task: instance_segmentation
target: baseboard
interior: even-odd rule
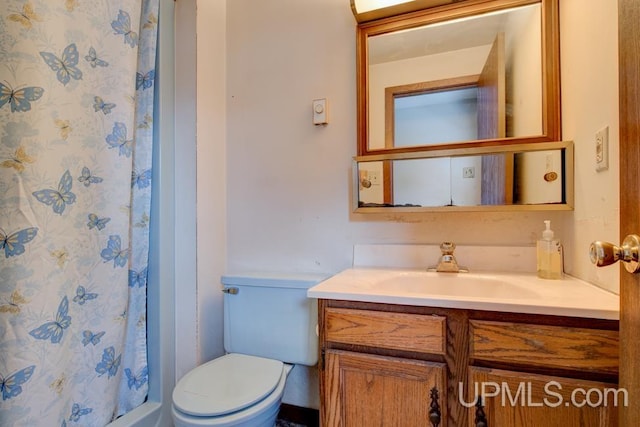
[[[319,427],[319,411],[316,409],[301,407],[283,403],[280,408],[278,418],[290,422],[303,425],[309,427]]]

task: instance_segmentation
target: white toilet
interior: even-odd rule
[[[172,417],[176,427],[191,426],[221,426],[274,427],[287,377],[294,364],[312,366],[317,363],[318,339],[316,332],[317,316],[317,300],[306,298],[307,289],[321,281],[323,277],[308,275],[267,276],[243,275],[239,276],[223,276],[221,280],[224,287],[224,346],[227,354],[193,369],[180,379],[173,391]]]

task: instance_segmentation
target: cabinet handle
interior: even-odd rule
[[[441,415],[440,406],[438,402],[439,400],[439,393],[436,387],[433,387],[430,391],[430,397],[431,399],[429,413],[429,420],[431,423],[432,427],[438,427],[441,421]]]
[[[486,417],[486,416],[482,402],[482,397],[478,397],[477,400],[476,404],[475,419],[474,418],[475,427],[488,427],[488,423]]]

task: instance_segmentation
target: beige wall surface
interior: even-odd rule
[[[226,257],[225,271],[314,272],[333,274],[351,265],[353,245],[363,243],[436,244],[447,239],[461,245],[533,245],[544,227],[543,220],[550,218],[557,237],[564,243],[566,272],[617,292],[618,268],[596,270],[589,262],[588,249],[591,240],[619,241],[618,190],[617,10],[610,0],[592,0],[586,8],[582,0],[561,0],[561,39],[563,139],[575,141],[576,165],[575,212],[474,213],[432,213],[409,216],[396,221],[350,214],[351,161],[356,152],[355,22],[347,0],[271,0],[263,3],[252,0],[216,1],[226,6],[226,20],[220,25],[221,8],[205,6],[209,1],[198,1],[198,114],[198,304],[200,311],[220,308],[211,289],[218,289],[217,270],[209,265],[211,256]],[[219,334],[221,317],[201,314],[199,329],[202,359],[213,357],[219,348],[202,334]],[[610,170],[595,172],[594,133],[609,125]],[[316,98],[329,99],[329,125],[313,126],[311,101]],[[311,393],[291,403],[316,407],[317,399],[302,380],[293,386]],[[224,253],[220,253],[220,242],[224,242]],[[435,261],[424,259],[425,267]]]
[[[334,273],[350,265],[352,246],[356,243],[437,243],[443,240],[451,240],[461,245],[533,245],[544,227],[542,221],[549,218],[558,236],[565,245],[566,268],[568,272],[611,289],[617,288],[617,269],[595,271],[587,258],[590,240],[618,240],[617,113],[617,13],[608,0],[591,1],[588,9],[578,0],[562,0],[561,10],[563,138],[576,141],[576,212],[484,213],[434,213],[417,215],[404,222],[373,221],[362,215],[355,217],[350,214],[349,194],[351,159],[356,150],[355,23],[347,0],[274,0],[267,2],[236,0],[227,4],[227,187],[227,266],[229,270],[305,271]],[[597,130],[609,125],[610,145],[610,170],[596,173],[593,141]],[[319,127],[311,123],[311,100],[326,97],[329,103],[330,124]],[[199,60],[209,52],[199,51]]]

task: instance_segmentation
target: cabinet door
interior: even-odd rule
[[[323,418],[322,425],[326,427],[359,427],[373,425],[383,427],[446,426],[446,393],[444,385],[445,364],[333,350],[328,350],[325,355]]]
[[[464,404],[470,406],[469,426],[504,427],[612,427],[618,425],[617,419],[618,407],[624,403],[625,397],[623,392],[618,392],[617,385],[605,383],[501,370],[470,367],[467,388],[467,400]],[[486,421],[478,417],[478,408],[472,405],[476,400],[476,396],[483,395],[482,404]]]

